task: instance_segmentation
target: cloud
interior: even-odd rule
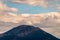
[[[57,22],[59,23],[59,20],[60,20],[60,15],[59,12],[49,12],[49,13],[45,13],[45,14],[14,14],[14,13],[6,13],[6,14],[2,13],[0,14],[0,21],[4,21],[4,22],[20,23],[21,22],[21,24],[23,23],[24,24],[25,23],[25,24],[32,24],[33,25],[33,24],[38,24],[39,23],[43,24],[44,22],[47,22],[46,25],[50,25],[50,22],[51,22],[51,24]],[[45,20],[43,21],[43,20]],[[4,14],[4,15],[3,14]],[[42,22],[42,23],[41,23]],[[48,23],[48,24],[47,24]]]
[[[12,0],[12,2],[19,3],[27,4],[35,6],[41,5],[40,6],[46,7],[48,3],[44,0]]]
[[[17,9],[15,8],[11,8],[6,4],[5,4],[0,0],[0,21],[9,22],[15,22],[11,19],[15,16],[17,16],[17,15],[13,13],[17,12]]]
[[[1,0],[0,2],[0,20],[6,22],[16,22],[14,21],[13,21],[13,17],[18,15],[14,13],[17,12],[19,10],[17,8],[13,8],[9,7],[6,3],[5,5]],[[2,19],[1,20],[1,18],[2,18]]]
[[[19,10],[16,8],[11,8],[6,4],[4,4],[1,0],[0,3],[0,12],[17,12]]]
[[[22,17],[28,17],[32,14],[21,14]]]
[[[4,5],[1,1],[0,4],[0,11],[9,10],[9,9],[5,3]]]
[[[16,16],[18,15],[10,12],[7,13],[12,16]]]
[[[60,5],[59,6],[58,4],[56,9],[58,10],[59,13],[60,11]]]
[[[60,6],[57,5],[60,5],[60,0],[10,0],[14,3],[26,4],[34,6],[40,6],[44,8],[51,8],[56,9],[56,11],[60,12],[58,7],[60,7]]]
[[[59,10],[60,4],[60,0],[49,0],[47,1],[48,3],[48,8],[52,8],[59,12],[60,12]]]
[[[16,12],[18,11],[17,8],[10,8],[11,11]]]

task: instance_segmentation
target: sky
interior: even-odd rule
[[[4,7],[2,7],[3,8],[7,9],[10,8],[9,12],[17,13],[17,14],[39,14],[39,13],[48,13],[48,12],[60,12],[60,0],[0,0],[1,3],[0,3],[0,10],[1,10],[1,6],[4,6]],[[4,11],[8,11],[8,10],[4,10]],[[8,8],[6,8],[7,6]],[[4,6],[4,5],[6,5]],[[6,7],[5,7],[6,6]]]
[[[0,0],[0,25],[1,27],[0,27],[0,32],[2,32],[7,30],[10,29],[10,26],[11,26],[12,29],[12,26],[10,25],[10,23],[14,23],[12,24],[14,26],[13,24],[17,25],[15,23],[17,23],[18,24],[19,23],[20,26],[20,22],[23,22],[21,24],[23,23],[23,24],[26,24],[27,23],[27,24],[31,24],[32,25],[32,24],[38,24],[37,26],[39,25],[40,26],[42,24],[42,26],[46,27],[47,29],[46,30],[47,32],[50,32],[51,34],[53,34],[57,36],[60,38],[60,34],[57,34],[60,33],[59,31],[60,31],[60,0]],[[55,27],[52,27],[58,25],[58,27],[55,28]],[[47,28],[46,26],[48,26],[49,28]],[[52,26],[51,29],[50,26]],[[56,34],[54,32],[56,32]],[[2,22],[4,22],[2,23]],[[8,24],[9,23],[9,25]],[[7,27],[5,28],[5,27]],[[55,31],[53,32],[53,31]],[[2,26],[1,25],[2,25]],[[9,27],[8,26],[9,26]],[[1,31],[2,30],[2,31]],[[56,30],[56,31],[55,30]]]

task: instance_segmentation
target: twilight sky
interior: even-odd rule
[[[55,12],[60,12],[60,0],[0,0],[0,11],[7,12],[17,13],[20,14],[22,13],[23,14],[27,13],[32,14],[38,13],[42,13]]]

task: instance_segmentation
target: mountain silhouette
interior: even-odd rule
[[[3,33],[1,37],[0,36],[0,40],[60,40],[60,39],[59,39],[48,33],[37,27],[36,27],[29,25],[22,25],[17,27],[16,27],[12,29],[7,32]]]

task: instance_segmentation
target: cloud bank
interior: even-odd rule
[[[42,24],[46,26],[56,26],[55,24],[60,23],[60,13],[59,12],[49,12],[49,13],[45,13],[45,14],[14,14],[14,13],[6,13],[6,14],[4,14],[2,13],[0,14],[0,21],[3,21],[3,22],[21,23],[21,24],[28,24],[28,25]],[[53,25],[54,24],[54,25]]]

